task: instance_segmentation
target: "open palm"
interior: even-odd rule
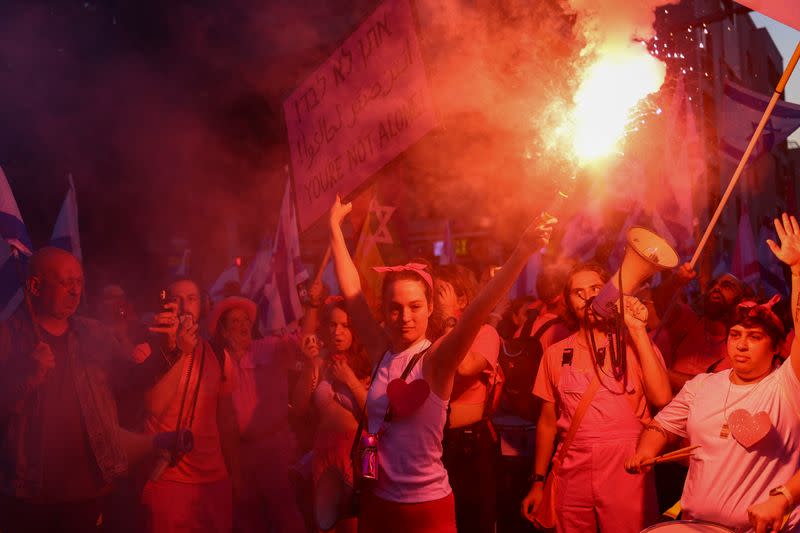
[[[794,216],[789,217],[785,212],[780,220],[775,218],[774,223],[780,244],[779,246],[775,241],[768,239],[767,244],[778,259],[790,267],[795,268],[800,267],[800,226]]]

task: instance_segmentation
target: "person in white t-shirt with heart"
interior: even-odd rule
[[[800,510],[794,506],[800,499],[800,475],[795,476],[800,466],[800,341],[795,340],[789,358],[780,366],[774,365],[774,357],[785,334],[782,322],[771,309],[777,297],[764,304],[748,301],[740,303],[728,332],[727,347],[731,369],[712,374],[701,374],[687,382],[683,388],[643,431],[635,455],[626,461],[626,469],[633,474],[648,469],[642,463],[655,457],[667,446],[687,437],[691,446],[700,446],[693,450],[681,500],[683,518],[711,521],[739,531],[771,532],[800,531]],[[795,217],[785,214],[774,223],[780,244],[767,240],[772,253],[791,268],[793,317],[797,328],[798,294],[800,290],[800,227]]]

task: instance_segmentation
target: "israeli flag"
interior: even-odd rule
[[[6,241],[12,248],[27,256],[32,255],[32,245],[20,212],[6,177],[0,166],[0,237]]]
[[[51,246],[57,247],[66,250],[76,257],[80,261],[82,261],[82,254],[80,240],[80,235],[78,221],[78,211],[75,186],[71,174],[68,177],[69,187],[64,201],[53,231],[50,242]]]
[[[724,88],[724,96],[722,108],[722,121],[720,149],[724,156],[734,163],[739,163],[770,100],[768,96],[753,91],[726,80]],[[800,126],[800,105],[778,101],[751,155],[752,159],[772,150],[774,146],[783,142]]]
[[[280,217],[271,260],[271,267],[258,302],[260,315],[260,330],[264,333],[283,329],[303,317],[303,307],[296,287],[307,280],[309,276],[301,260],[299,238],[295,206],[293,200],[291,179],[288,179],[282,203]]]
[[[0,167],[0,315],[0,320],[5,320],[14,312],[22,301],[24,296],[21,283],[27,257],[31,255],[31,243],[15,199],[3,170]]]

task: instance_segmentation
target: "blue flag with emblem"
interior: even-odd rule
[[[730,81],[725,81],[722,111],[722,125],[720,137],[720,149],[723,156],[736,164],[741,159],[770,100],[769,96],[750,90]],[[771,151],[773,147],[785,141],[800,125],[800,105],[785,102],[779,100],[772,113],[752,154],[752,159]]]
[[[21,273],[25,268],[25,263],[31,254],[31,242],[17,204],[3,170],[0,167],[0,238],[0,296],[0,320],[5,320],[15,311],[23,299]]]

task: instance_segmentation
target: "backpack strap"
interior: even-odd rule
[[[540,327],[531,337],[534,340],[538,341],[545,332],[553,326],[563,321],[560,317],[555,317],[543,323]]]

